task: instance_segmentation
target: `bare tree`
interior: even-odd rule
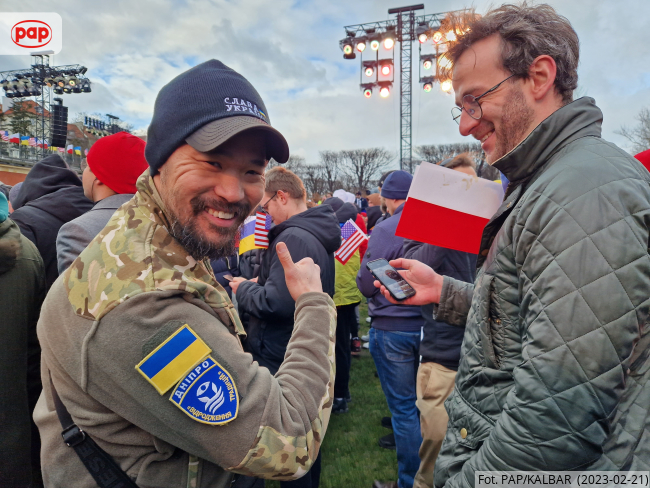
[[[350,178],[350,183],[359,191],[361,191],[369,186],[372,181],[378,178],[394,159],[394,154],[383,148],[370,148],[368,149],[361,149],[342,151],[341,155],[344,162],[343,169],[343,173]]]
[[[301,177],[306,189],[311,196],[315,193],[321,194],[325,192],[327,188],[325,180],[323,176],[323,165],[312,165],[306,164],[303,168],[302,176]]]
[[[622,126],[620,131],[615,133],[625,136],[632,144],[632,150],[635,154],[646,150],[650,148],[650,109],[644,106],[635,119],[639,122],[637,126],[630,128],[626,126]]]
[[[446,159],[451,158],[463,153],[469,153],[476,163],[477,175],[486,179],[493,180],[499,179],[500,175],[498,170],[487,164],[483,150],[478,142],[469,142],[465,143],[460,143],[416,146],[415,150],[416,154],[423,160],[434,164],[438,164]]]
[[[326,191],[332,193],[341,186],[340,177],[341,179],[342,157],[341,152],[331,151],[320,151],[319,153],[322,170],[322,175]]]
[[[480,145],[477,141],[476,143],[459,143],[447,144],[427,145],[415,146],[415,153],[423,160],[435,164],[439,164],[443,159],[452,158],[462,153],[467,152],[471,153],[475,160],[477,154],[482,152]]]

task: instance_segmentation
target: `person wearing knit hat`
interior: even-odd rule
[[[420,465],[419,448],[422,442],[418,412],[416,405],[416,380],[420,357],[419,348],[424,320],[418,307],[391,304],[374,286],[374,278],[367,268],[367,262],[383,258],[389,261],[404,257],[403,245],[404,238],[397,236],[396,231],[413,177],[405,171],[398,170],[389,174],[381,186],[381,196],[385,201],[389,217],[376,224],[368,242],[368,247],[356,279],[359,290],[368,300],[368,312],[372,320],[369,334],[369,349],[375,363],[381,385],[391,413],[395,447],[397,456],[399,486],[413,486],[413,481]],[[378,441],[381,447],[389,445],[389,440],[385,436]],[[375,481],[376,486],[386,486],[381,481]]]
[[[294,264],[288,243],[280,242],[263,255],[279,257],[272,270],[279,276],[276,289],[284,298],[272,307],[294,324],[280,333],[288,341],[276,376],[244,351],[246,332],[235,306],[215,277],[209,261],[235,254],[236,236],[249,215],[261,203],[265,190],[265,170],[271,158],[282,165],[289,157],[288,143],[272,125],[263,99],[247,79],[219,61],[210,59],[178,75],[159,90],[143,153],[149,168],[137,179],[135,197],[123,204],[54,284],[41,311],[38,333],[42,349],[43,392],[33,416],[40,433],[44,485],[54,488],[70,486],[95,487],[109,476],[124,486],[160,486],[188,485],[200,488],[232,486],[234,473],[301,483],[317,460],[331,410],[335,368],[331,361],[336,332],[336,309],[321,278],[319,266],[306,253]],[[136,160],[142,164],[142,144],[123,149],[131,139],[117,135],[88,152],[90,183],[85,185],[91,197],[100,198],[100,187],[120,191],[116,177]],[[89,451],[107,467],[98,473],[88,468]],[[68,410],[83,436],[72,431],[63,409]],[[66,445],[60,434],[63,428],[76,438]],[[333,214],[332,222],[337,232],[334,250],[341,239]],[[116,169],[105,171],[101,156]],[[261,318],[269,314],[267,305],[260,305]],[[245,296],[244,285],[232,295]]]
[[[148,165],[144,155],[145,141],[126,132],[120,132],[99,139],[89,150],[83,170],[82,181],[85,196],[95,204],[91,210],[77,218],[63,225],[59,231],[56,242],[57,258],[57,266],[59,274],[69,267],[82,251],[106,225],[116,210],[135,195],[137,178],[147,169]]]

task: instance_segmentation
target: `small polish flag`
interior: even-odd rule
[[[502,203],[504,194],[502,186],[498,183],[464,174],[464,173],[429,163],[422,162],[416,170],[395,235],[402,237],[442,247],[475,254],[479,252],[483,229]]]
[[[272,220],[271,216],[266,214],[263,212],[257,212],[255,224],[254,239],[255,246],[263,247],[268,249],[269,243],[268,238],[268,234],[272,224]]]
[[[19,133],[15,133],[10,135],[9,141],[13,143],[19,144],[20,142],[21,137]]]
[[[67,152],[68,154],[72,154],[73,152],[73,145],[71,144],[67,146]]]
[[[345,265],[350,258],[363,242],[369,238],[366,235],[356,224],[351,218],[341,227],[341,233],[343,241],[339,249],[335,253],[335,257],[341,264]]]

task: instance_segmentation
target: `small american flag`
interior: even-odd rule
[[[341,264],[345,265],[350,258],[359,247],[363,241],[369,239],[354,222],[350,219],[341,227],[341,233],[343,241],[340,247],[335,253],[335,257]]]
[[[29,146],[35,147],[37,145],[37,141],[36,138],[32,137],[30,137],[29,140]]]
[[[8,131],[4,130],[5,131],[1,131],[1,135],[2,141],[6,141],[5,142],[9,141],[9,135]]]
[[[257,212],[256,217],[254,237],[255,246],[263,247],[268,249],[269,243],[268,238],[268,234],[272,224],[272,220],[270,215],[268,215],[263,212]]]

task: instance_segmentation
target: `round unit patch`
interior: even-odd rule
[[[225,424],[235,419],[238,412],[239,400],[235,384],[230,374],[217,363],[212,357],[208,356],[179,382],[171,394],[170,400],[194,420],[204,423],[215,425]]]

